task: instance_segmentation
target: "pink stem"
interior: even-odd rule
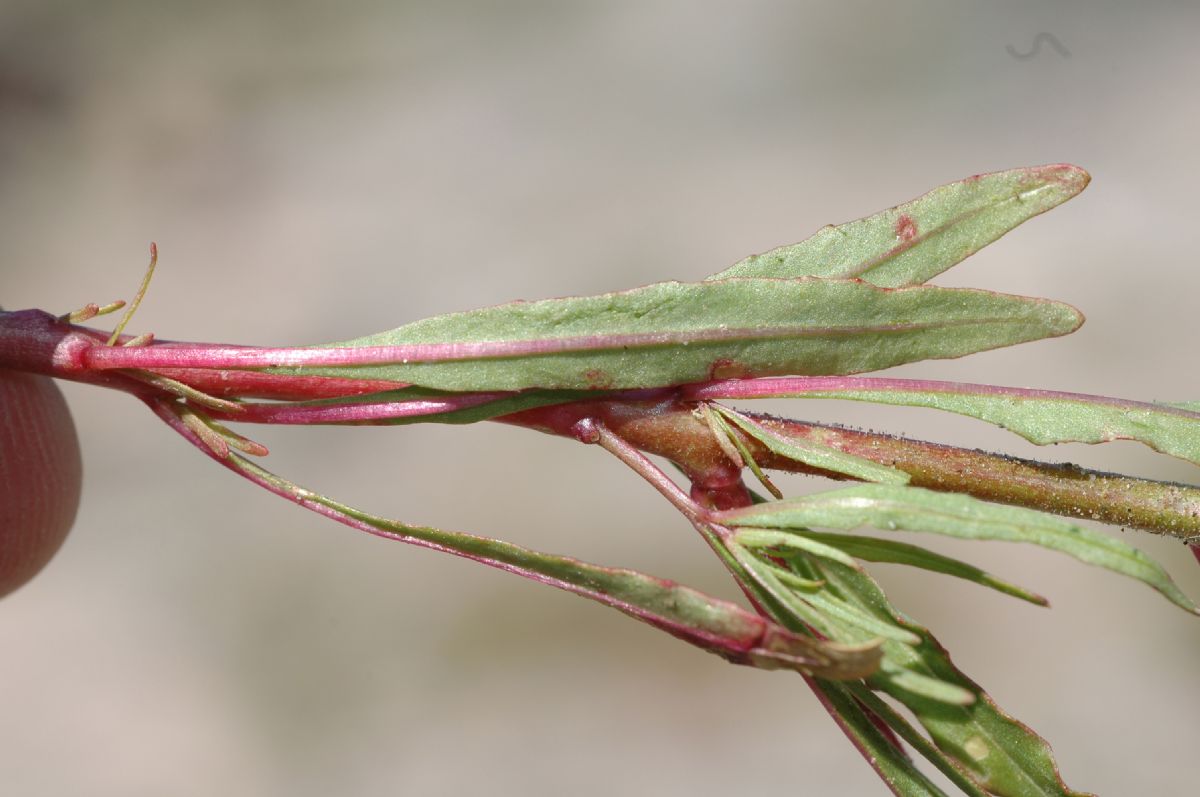
[[[1200,419],[1200,413],[1166,405],[1080,393],[944,381],[843,376],[829,377],[790,376],[724,380],[687,385],[680,388],[681,398],[694,401],[720,399],[753,399],[798,396],[805,394],[839,393],[865,391],[930,392],[1016,398],[1062,400],[1099,404],[1128,409],[1146,409]]]
[[[639,450],[611,431],[602,423],[593,418],[587,417],[577,422],[572,430],[577,439],[585,443],[596,444],[615,456],[641,476],[692,522],[705,522],[708,518],[708,512],[697,504],[671,479]]]
[[[258,403],[242,403],[238,412],[206,411],[210,416],[222,420],[270,424],[371,423],[401,418],[422,416],[449,412],[473,407],[506,397],[509,393],[469,393],[434,398],[384,402],[350,402],[342,404],[304,405]]]
[[[718,328],[647,333],[603,334],[504,341],[452,342],[383,346],[338,346],[307,348],[278,348],[198,345],[182,343],[160,343],[138,347],[117,347],[97,346],[81,352],[82,367],[97,369],[181,367],[218,368],[323,367],[399,364],[502,358],[607,349],[648,348],[725,341],[769,340],[836,335],[852,336],[865,331],[864,327],[795,327]],[[924,329],[925,324],[889,324],[888,330]]]
[[[407,387],[406,383],[385,380],[357,379],[331,376],[276,374],[248,370],[183,368],[155,368],[154,373],[182,382],[206,394],[217,397],[255,398],[285,401],[331,399],[386,391]]]

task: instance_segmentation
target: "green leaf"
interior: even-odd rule
[[[921,639],[916,646],[885,638],[883,667],[867,682],[909,708],[930,735],[937,749],[930,749],[892,712],[850,683],[834,686],[863,696],[857,699],[877,708],[875,713],[969,794],[979,794],[973,780],[1002,797],[1081,797],[1062,783],[1047,743],[1032,731],[1000,710],[981,688],[955,668],[945,651],[928,630],[898,612],[867,573],[830,560],[812,558],[797,552],[786,560],[802,578],[825,580],[828,589],[845,602],[888,623],[904,628]],[[782,581],[774,576],[786,563],[742,556],[737,559],[744,569],[740,580],[775,621],[796,631],[811,624],[827,637],[851,643],[870,636],[863,628],[827,614],[812,618],[798,611],[797,601],[783,594]]]
[[[884,404],[933,408],[972,417],[1004,428],[1038,445],[1072,442],[1095,444],[1119,440],[1137,440],[1161,453],[1200,464],[1200,412],[1194,404],[1168,405],[1065,392],[1026,389],[964,383],[893,379],[846,379],[837,384],[796,385],[776,391],[763,392],[762,396],[853,400]]]
[[[732,540],[742,546],[753,549],[764,548],[789,548],[799,550],[811,555],[831,560],[852,568],[858,567],[854,559],[836,547],[812,540],[804,534],[796,533],[799,529],[788,527],[786,531],[767,528],[754,528],[752,524],[737,525],[737,531]],[[728,518],[722,518],[722,522],[728,522]]]
[[[1028,509],[992,504],[959,494],[937,492],[913,487],[888,485],[861,485],[719,513],[719,522],[735,527],[752,527],[759,536],[768,533],[757,529],[806,529],[812,527],[851,529],[866,526],[890,530],[899,529],[935,533],[962,538],[1027,542],[1065,553],[1079,560],[1137,579],[1157,590],[1169,600],[1192,613],[1200,612],[1159,565],[1140,551],[1116,539],[1054,516]],[[805,539],[804,545],[813,545],[815,540]]]
[[[404,425],[421,423],[470,424],[531,409],[583,400],[603,398],[604,392],[573,390],[527,390],[464,408],[428,414],[375,419],[370,422],[374,425]],[[393,402],[406,402],[457,396],[462,393],[412,386],[395,390],[354,396],[289,403],[292,408],[334,407]],[[361,422],[353,420],[328,421],[328,423],[353,425]]]
[[[408,524],[375,516],[312,492],[274,474],[233,453],[221,460],[222,464],[298,504],[356,528],[407,543],[451,553],[586,597],[625,613],[732,662],[767,669],[784,668],[835,679],[863,677],[877,668],[881,654],[875,641],[849,645],[798,635],[730,602],[717,599],[677,583],[627,569],[603,567],[567,557],[538,552],[503,541],[465,533]]]
[[[762,562],[756,561],[750,565],[761,579],[770,584],[774,594],[808,624],[823,631],[829,631],[827,623],[831,621],[853,627],[866,635],[863,639],[880,638],[908,644],[919,644],[919,637],[888,619],[882,619],[840,599],[837,595],[825,589],[815,590],[790,588],[790,581],[780,569],[768,566],[764,567]],[[745,544],[745,538],[739,536],[734,539],[735,544]],[[743,563],[747,562],[747,557],[741,556]]]
[[[920,636],[923,642],[915,647],[885,641],[885,658],[888,668],[869,679],[869,683],[904,704],[930,734],[936,746],[976,778],[987,790],[1004,797],[1076,797],[1083,794],[1070,789],[1062,782],[1049,747],[1041,737],[999,709],[988,695],[954,666],[946,652],[927,629],[899,614],[869,575],[827,561],[814,563],[818,573],[847,600],[885,617]],[[970,704],[956,704],[924,694],[924,684],[916,689],[893,675],[898,669],[937,683],[952,685],[974,696]]]
[[[302,373],[391,380],[454,391],[642,388],[666,386],[726,377],[778,374],[843,374],[874,370],[923,359],[956,357],[984,350],[1070,333],[1082,322],[1077,310],[1061,303],[982,291],[924,286],[888,291],[857,281],[754,279],[736,279],[695,284],[663,283],[606,295],[509,304],[426,319],[391,331],[333,345],[339,347],[400,347],[380,352],[381,364],[303,368]],[[277,368],[274,373],[298,374],[297,368]]]
[[[812,683],[843,730],[895,795],[903,797],[947,797],[946,793],[917,768],[904,751],[896,747],[880,730],[874,719],[864,708],[860,699],[853,695],[851,684],[815,679]],[[976,795],[980,794],[977,789],[966,793]]]
[[[783,494],[763,471],[744,441],[736,434],[722,415],[714,410],[715,405],[706,402],[699,405],[699,410],[715,436],[717,441],[730,461],[747,466],[763,487],[769,491],[775,498],[782,498]]]
[[[865,561],[905,565],[964,579],[1040,606],[1049,605],[1045,597],[1004,580],[968,563],[908,543],[865,536],[807,531],[804,536],[811,540],[832,546],[854,557]]]
[[[764,445],[767,449],[780,456],[803,464],[870,482],[901,484],[907,483],[911,477],[903,471],[854,455],[845,453],[834,448],[783,436],[747,416],[723,406],[713,404],[713,409],[722,414],[749,435]]]
[[[920,284],[943,272],[1028,219],[1054,207],[1079,193],[1091,179],[1085,170],[1064,163],[978,175],[937,188],[919,198],[860,220],[836,226],[826,226],[807,240],[747,258],[711,278],[750,277],[795,277],[858,278],[886,288]]]
[[[969,705],[975,701],[974,693],[964,687],[900,667],[889,666],[883,676],[888,680],[893,688],[940,703],[952,705]],[[919,644],[920,638],[910,632],[914,638],[913,644]]]
[[[842,682],[834,685],[849,692],[869,711],[924,757],[933,763],[965,794],[971,797],[988,797],[981,787],[966,774],[963,767],[951,757],[945,754],[914,728],[907,720],[873,692],[865,684],[854,682]]]

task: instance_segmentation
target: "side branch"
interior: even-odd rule
[[[1042,510],[1050,513],[1134,528],[1187,541],[1200,538],[1200,488],[1089,470],[1070,464],[1053,464],[830,425],[815,424],[746,413],[778,434],[826,446],[908,472],[913,486],[971,495],[984,500]],[[601,421],[627,442],[648,453],[664,457],[681,466],[694,483],[706,486],[736,481],[738,472],[704,421],[693,415],[694,403],[674,399],[655,402],[581,402],[527,410],[498,420],[572,438],[572,425],[587,416]],[[773,453],[756,440],[737,432],[758,463],[764,468],[844,480],[845,476],[801,464]]]

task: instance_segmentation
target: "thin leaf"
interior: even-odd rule
[[[885,656],[889,672],[882,671],[868,681],[909,708],[932,737],[935,744],[990,791],[1004,797],[1079,797],[1083,794],[1070,789],[1062,782],[1048,744],[1030,729],[1000,710],[987,694],[955,667],[942,647],[928,630],[898,612],[868,574],[825,561],[813,563],[819,574],[846,599],[897,623],[923,638],[918,647],[885,642]],[[925,695],[896,680],[893,668],[957,687],[975,696],[969,705],[957,705]]]
[[[883,676],[889,681],[893,689],[900,690],[939,703],[950,705],[969,705],[975,701],[974,694],[969,690],[956,684],[899,667],[892,666],[887,668]],[[919,644],[920,638],[909,632],[914,639],[910,644]]]
[[[884,724],[890,726],[944,772],[968,794],[979,796],[979,789],[956,762],[925,740],[890,708],[868,715],[863,706],[880,703],[872,695],[864,694],[865,699],[849,697],[864,691],[852,682],[834,682],[810,678],[808,682],[848,736],[897,795],[943,794],[917,771],[896,740],[880,732]],[[792,571],[759,558],[735,542],[721,537],[713,527],[702,523],[696,527],[714,548],[743,588],[765,615],[797,633],[810,633],[826,624],[826,619],[802,602],[789,598],[786,593],[793,576],[801,580],[805,592],[814,584],[826,585],[825,573],[813,559],[802,553],[787,561]],[[880,616],[891,608],[862,601],[860,596],[851,596],[858,603]],[[889,646],[912,650],[902,643],[884,641],[885,652]],[[851,638],[860,639],[861,630],[856,628]],[[766,502],[751,491],[752,498],[759,503]]]
[[[374,516],[312,492],[274,474],[234,453],[214,453],[180,416],[171,403],[162,400],[148,402],[158,416],[223,465],[263,487],[306,508],[360,530],[391,539],[454,554],[586,597],[614,608],[732,662],[767,669],[784,668],[835,679],[865,677],[878,667],[880,652],[875,642],[849,645],[816,640],[808,636],[795,634],[735,605],[670,581],[625,569],[597,566],[571,558],[536,552],[507,542],[464,533],[413,525]]]
[[[270,366],[282,362],[304,366],[303,373],[398,381],[446,390],[599,389],[659,387],[725,377],[779,374],[843,374],[874,370],[921,359],[956,357],[989,349],[1069,333],[1082,322],[1079,313],[1065,304],[981,291],[924,286],[888,291],[858,281],[738,279],[694,284],[664,283],[607,295],[510,304],[427,319],[387,332],[316,349],[205,351],[206,363],[215,368],[227,353],[232,367]],[[136,358],[156,356],[152,348],[128,351]],[[299,374],[294,367],[277,372]]]
[[[1074,393],[965,383],[918,380],[844,377],[833,379],[791,378],[752,380],[702,388],[696,398],[802,398],[843,399],[884,404],[933,408],[968,416],[1000,426],[1038,445],[1072,442],[1095,444],[1118,440],[1136,440],[1162,453],[1200,464],[1200,403],[1161,404]]]
[[[837,685],[849,692],[868,710],[874,714],[903,740],[908,743],[924,757],[930,761],[958,787],[962,792],[970,797],[988,797],[978,784],[966,774],[963,767],[954,759],[944,753],[922,735],[902,716],[883,700],[863,684],[852,682],[844,682]]]
[[[1045,597],[1004,580],[968,563],[908,543],[865,536],[807,531],[804,535],[809,539],[831,545],[856,558],[865,561],[905,565],[964,579],[1040,606],[1049,605]]]
[[[713,405],[715,410],[729,419],[750,436],[762,443],[767,449],[782,457],[814,467],[870,482],[904,484],[910,480],[909,474],[894,468],[826,446],[811,443],[783,436],[747,416],[720,405]]]
[[[719,412],[714,411],[714,405],[702,402],[701,407],[704,415],[723,449],[727,443],[733,446],[736,457],[730,456],[731,461],[746,465],[763,487],[771,493],[774,498],[783,498],[783,493],[763,471],[741,437],[736,434]],[[731,453],[726,451],[727,456]]]
[[[1058,517],[1027,509],[993,504],[959,494],[937,492],[913,487],[886,485],[860,485],[720,513],[720,522],[733,527],[752,527],[759,536],[767,533],[758,529],[807,529],[811,527],[850,529],[866,526],[890,530],[899,529],[935,533],[962,538],[1027,542],[1065,553],[1079,560],[1137,579],[1157,590],[1169,600],[1192,613],[1200,612],[1157,563],[1135,548],[1113,538]],[[812,545],[815,541],[805,538],[804,545]]]
[[[819,592],[789,589],[789,567],[799,567],[802,573],[810,556],[799,547],[785,553],[772,551],[769,556],[751,554],[747,549],[738,550],[741,540],[736,536],[728,547],[757,584],[768,592],[777,603],[824,638],[862,642],[878,638],[884,642],[884,658],[876,677],[905,690],[927,698],[958,704],[968,703],[974,698],[951,684],[940,684],[930,678],[911,673],[896,661],[907,661],[905,656],[896,657],[897,646],[908,647],[920,644],[922,638],[896,622],[891,614],[869,607],[865,609],[851,597],[848,601],[841,591],[827,581]],[[831,564],[847,569],[856,569],[831,560]],[[818,562],[812,564],[815,572],[822,572]]]
[[[854,559],[834,546],[813,540],[802,534],[797,533],[790,526],[776,527],[785,530],[776,530],[769,528],[754,528],[752,523],[744,523],[739,519],[732,520],[727,516],[722,518],[722,522],[738,528],[733,541],[742,546],[753,549],[764,548],[789,548],[799,550],[811,555],[831,560],[852,568],[858,567]]]
[[[426,542],[436,547],[564,589],[610,606],[737,663],[767,668],[791,668],[832,678],[861,677],[862,671],[874,671],[878,656],[872,643],[851,645],[830,644],[786,632],[770,625],[760,625],[762,619],[734,604],[714,598],[674,582],[630,570],[593,565],[575,559],[536,552],[503,541],[461,533],[409,525],[371,515],[324,498],[313,496],[313,500],[381,531],[415,543]]]
[[[928,631],[893,608],[872,578],[866,573],[827,559],[810,558],[799,552],[786,560],[805,579],[821,579],[842,599],[886,623],[892,623],[917,635],[921,641],[917,646],[884,639],[884,667],[867,681],[872,687],[885,692],[910,709],[931,736],[940,753],[936,753],[924,745],[913,745],[958,783],[968,773],[991,792],[1004,797],[1082,797],[1082,793],[1070,790],[1061,780],[1048,745],[1032,731],[997,708],[980,687],[955,668],[946,653]],[[781,581],[770,574],[782,564],[745,556],[738,558],[743,568],[739,581],[779,624],[798,631],[811,621],[795,610],[796,602],[780,595]],[[828,637],[849,642],[866,638],[865,630],[827,615],[817,617],[818,629]],[[913,733],[900,725],[895,729],[908,739]],[[885,712],[877,715],[885,721],[896,717]],[[973,698],[968,704],[960,699],[967,692]],[[905,672],[919,677],[903,678]],[[939,698],[958,697],[956,702]]]
[[[1091,179],[1084,170],[1063,163],[977,175],[936,189],[912,201],[859,220],[836,226],[826,226],[807,240],[748,258],[711,278],[816,276],[830,278],[858,278],[886,288],[920,284],[943,272],[1028,219],[1054,207],[1079,193]]]
[[[936,785],[923,773],[917,769],[909,757],[883,734],[872,716],[867,713],[862,704],[852,693],[850,684],[817,679],[812,683],[829,710],[835,714],[843,730],[893,793],[899,797],[947,797],[946,793]],[[973,796],[979,793],[967,791]]]
[[[736,558],[753,571],[760,581],[768,585],[774,595],[808,624],[824,633],[828,633],[834,629],[828,623],[850,626],[865,634],[864,640],[875,637],[907,644],[918,644],[921,638],[894,623],[858,609],[827,590],[793,589],[789,577],[795,575],[773,564],[739,553]],[[744,544],[742,539],[734,537],[734,545]]]
[[[841,600],[826,590],[810,592],[798,591],[793,593],[799,599],[810,605],[819,612],[837,619],[849,625],[855,626],[870,635],[907,644],[918,644],[920,638],[903,628],[891,622],[880,620],[848,603]],[[955,701],[956,697],[949,698],[951,702]]]

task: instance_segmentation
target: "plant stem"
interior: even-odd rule
[[[830,425],[813,424],[746,413],[779,434],[820,444],[900,469],[911,476],[913,486],[968,494],[981,499],[1134,528],[1187,541],[1200,536],[1200,488],[1095,471],[1068,464],[1053,464]],[[501,418],[506,422],[572,437],[571,425],[583,417],[597,418],[627,443],[676,463],[697,483],[709,488],[734,482],[737,472],[707,424],[692,413],[692,404],[677,399],[654,402],[581,402],[534,409]],[[800,464],[769,451],[757,441],[735,430],[761,467],[844,480],[841,475]]]
[[[1200,488],[1093,471],[1066,464],[1050,464],[887,435],[755,415],[756,419],[781,434],[825,445],[906,471],[916,486],[968,494],[978,498],[1144,530],[1189,541],[1200,540]],[[142,365],[139,352],[152,352],[167,366],[153,373],[204,393],[242,399],[254,396],[284,400],[356,395],[397,387],[396,382],[275,374],[213,367],[221,356],[268,350],[161,343],[151,348],[130,349],[104,346],[105,334],[70,324],[43,311],[0,312],[0,368],[31,372],[123,390],[145,398],[163,394],[162,386],[148,385],[126,370],[97,370],[87,360],[130,357],[123,365]],[[738,463],[732,462],[705,422],[694,415],[697,399],[739,390],[760,393],[771,386],[759,380],[752,384],[698,385],[642,391],[527,410],[498,420],[570,437],[575,423],[590,416],[635,448],[670,459],[684,469],[693,484],[693,499],[707,508],[727,509],[746,500]],[[758,442],[735,431],[761,467],[840,479],[845,477],[791,461],[768,450]],[[327,422],[340,411],[336,408],[294,407],[295,421]],[[427,412],[435,407],[410,402],[377,407],[382,416]],[[304,350],[304,357],[364,357],[364,350],[350,353],[328,350]],[[240,413],[287,414],[294,410],[245,403]],[[446,401],[455,406],[470,406],[486,394],[462,394]],[[213,369],[178,367],[186,356]],[[836,382],[843,387],[866,380],[840,377]],[[794,388],[800,381],[774,380]],[[804,384],[816,386],[821,380],[807,379]]]

